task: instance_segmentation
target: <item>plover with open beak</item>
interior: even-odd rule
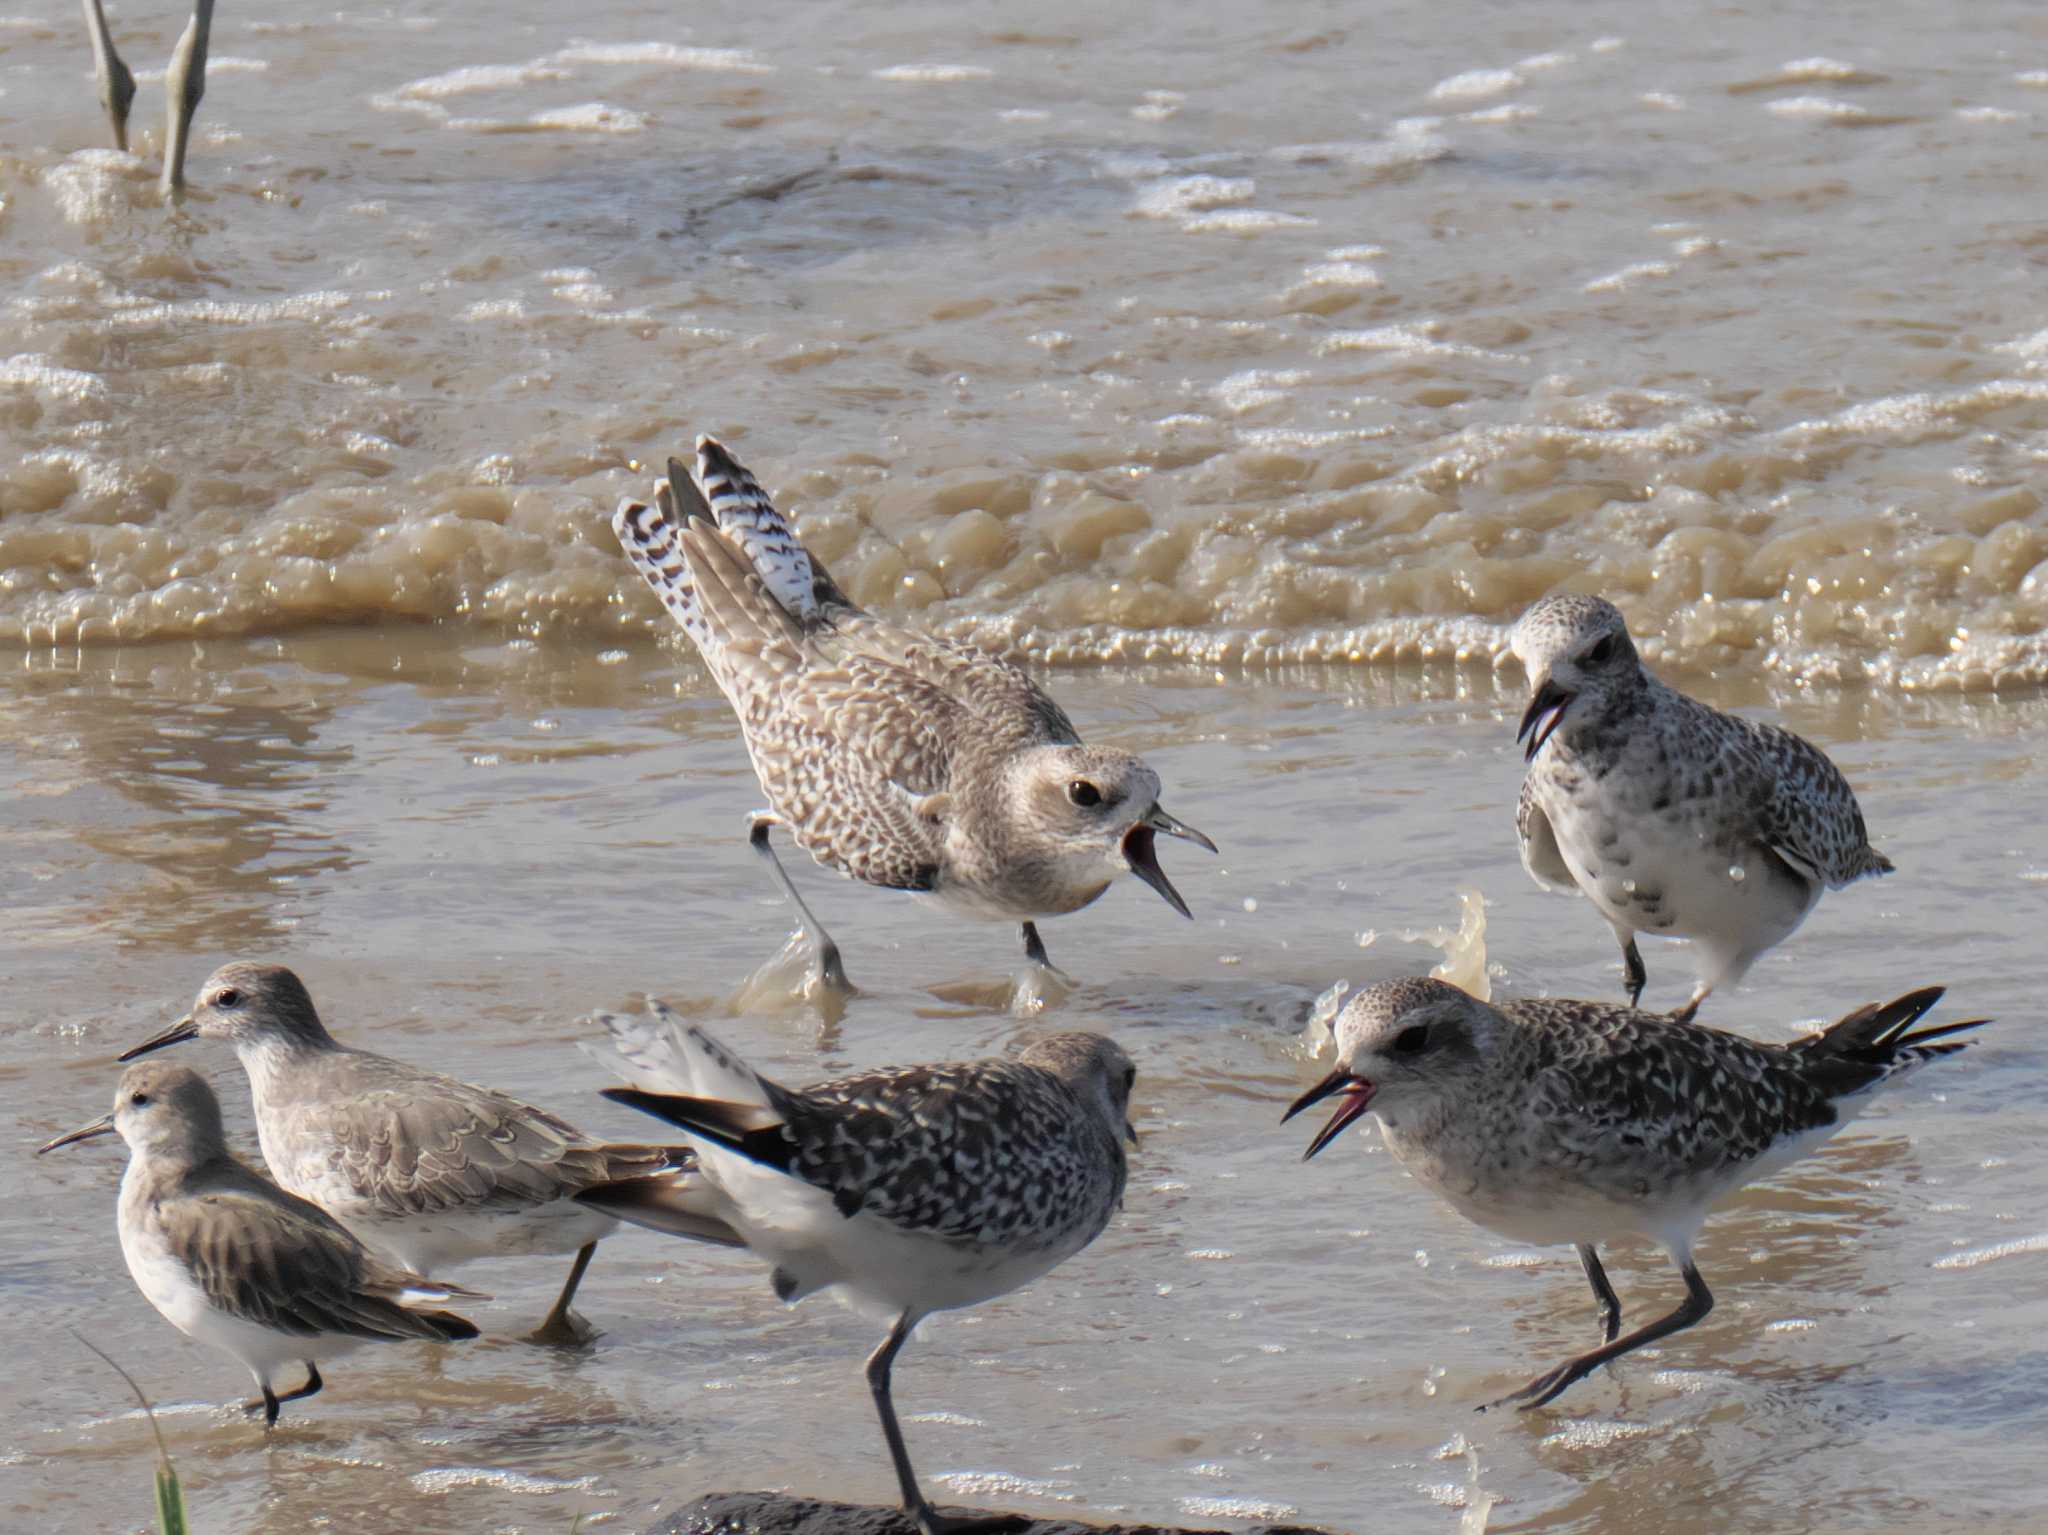
[[[1305,1152],[1312,1158],[1365,1112],[1377,1115],[1386,1144],[1407,1171],[1469,1220],[1519,1242],[1574,1245],[1601,1310],[1604,1344],[1563,1363],[1489,1406],[1541,1407],[1598,1366],[1701,1321],[1713,1307],[1713,1297],[1693,1261],[1694,1241],[1710,1209],[1741,1186],[1774,1173],[1830,1138],[1882,1087],[1935,1057],[1964,1047],[1948,1037],[1983,1025],[1983,1018],[1913,1030],[1943,994],[1935,987],[1860,1008],[1816,1033],[1777,1046],[1613,1004],[1543,998],[1491,1006],[1440,980],[1412,979],[1369,986],[1348,1000],[1335,1022],[1336,1068],[1292,1104],[1282,1121],[1334,1096],[1339,1107]],[[1663,1247],[1684,1278],[1688,1294],[1677,1310],[1619,1338],[1621,1309],[1596,1252],[1599,1242],[1626,1235],[1646,1236]]]
[[[1063,1032],[1034,1040],[1013,1057],[867,1071],[804,1089],[790,1089],[757,1074],[703,1029],[656,1003],[642,1019],[604,1015],[620,1072],[636,1085],[604,1094],[676,1124],[695,1141],[705,1179],[724,1197],[723,1220],[772,1266],[775,1293],[788,1302],[836,1285],[849,1300],[894,1319],[866,1371],[906,1511],[925,1534],[985,1526],[948,1523],[933,1512],[915,1479],[893,1405],[890,1374],[896,1354],[924,1315],[985,1302],[1029,1283],[1087,1246],[1104,1229],[1124,1195],[1129,1102],[1136,1069],[1117,1045],[1099,1034]],[[582,1197],[633,1219],[634,1212],[600,1191]]]
[[[716,440],[698,440],[694,480],[673,458],[651,505],[628,499],[618,508],[613,527],[627,556],[691,638],[736,714],[768,807],[752,817],[751,842],[793,904],[813,948],[813,983],[847,990],[838,950],[800,898],[769,844],[770,827],[781,824],[818,862],[868,884],[928,895],[967,915],[1020,922],[1028,960],[1050,968],[1035,921],[1089,906],[1123,873],[1134,873],[1185,917],[1190,911],[1159,865],[1154,842],[1162,832],[1215,851],[1213,842],[1162,809],[1158,773],[1129,751],[1084,745],[1069,718],[1022,668],[989,652],[918,633],[855,607],[812,556],[754,479]]]
[[[1663,684],[1641,664],[1620,611],[1596,596],[1551,596],[1528,608],[1513,629],[1512,646],[1528,673],[1532,691],[1518,731],[1528,764],[1518,801],[1517,824],[1524,866],[1538,884],[1585,893],[1611,925],[1622,950],[1630,1003],[1638,1003],[1648,978],[1636,940],[1638,933],[1694,940],[1696,988],[1679,1016],[1690,1019],[1713,988],[1739,982],[1758,957],[1794,933],[1827,890],[1894,869],[1890,860],[1871,847],[1857,800],[1840,771],[1818,748],[1784,729],[1722,713]]]
[[[555,1115],[503,1094],[342,1044],[327,1032],[301,979],[283,966],[238,962],[221,967],[206,981],[189,1013],[119,1058],[124,1061],[196,1037],[230,1041],[248,1077],[261,1146],[272,1175],[286,1190],[317,1203],[363,1240],[423,1274],[488,1255],[576,1254],[569,1277],[533,1342],[576,1344],[591,1334],[569,1306],[600,1239],[617,1229],[617,1222],[571,1197],[593,1187],[624,1181],[639,1201],[671,1204],[678,1222],[694,1218],[694,1158],[686,1147],[598,1143]]]
[[[167,1062],[131,1066],[120,1079],[113,1112],[41,1146],[40,1152],[117,1132],[128,1145],[131,1159],[121,1181],[117,1226],[123,1255],[137,1287],[158,1311],[185,1335],[235,1356],[253,1373],[262,1396],[245,1407],[275,1425],[282,1403],[314,1396],[324,1384],[316,1364],[370,1341],[456,1341],[478,1336],[474,1324],[437,1306],[489,1297],[387,1264],[317,1205],[282,1190],[235,1157],[227,1146],[219,1102],[204,1077]],[[281,1395],[275,1390],[278,1374],[296,1362],[306,1369],[304,1384]]]

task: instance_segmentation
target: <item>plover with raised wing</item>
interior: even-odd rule
[[[1349,998],[1335,1022],[1336,1068],[1292,1104],[1282,1122],[1334,1095],[1340,1106],[1304,1153],[1312,1158],[1368,1110],[1378,1117],[1385,1142],[1407,1171],[1469,1220],[1519,1242],[1574,1245],[1601,1311],[1605,1341],[1488,1406],[1541,1407],[1598,1366],[1701,1321],[1714,1301],[1692,1258],[1695,1239],[1710,1209],[1740,1187],[1778,1171],[1834,1135],[1878,1089],[1929,1060],[1964,1047],[1949,1037],[1989,1021],[1976,1019],[1911,1031],[1943,993],[1935,987],[1858,1009],[1827,1028],[1778,1046],[1614,1004],[1537,998],[1491,1006],[1442,981],[1423,978],[1374,984]],[[1646,1236],[1663,1247],[1684,1278],[1688,1294],[1676,1311],[1620,1338],[1621,1309],[1597,1254],[1597,1243],[1626,1235]]]
[[[1092,1033],[1059,1033],[1032,1041],[1014,1057],[867,1071],[804,1089],[789,1089],[759,1075],[702,1029],[656,1003],[643,1019],[602,1016],[631,1087],[604,1093],[682,1128],[696,1143],[705,1179],[723,1195],[722,1219],[772,1266],[775,1294],[789,1302],[829,1287],[894,1319],[866,1372],[906,1511],[926,1535],[961,1527],[936,1516],[916,1482],[893,1405],[890,1374],[896,1354],[920,1320],[931,1312],[971,1306],[1018,1289],[1085,1248],[1104,1229],[1124,1195],[1129,1101],[1136,1070],[1116,1043]],[[584,1197],[631,1219],[635,1211],[601,1191]]]
[[[586,1342],[590,1330],[569,1308],[598,1243],[618,1223],[571,1196],[600,1185],[627,1182],[641,1201],[672,1204],[679,1222],[693,1219],[694,1159],[686,1147],[599,1143],[551,1113],[497,1092],[339,1043],[327,1032],[301,979],[283,966],[237,962],[219,968],[202,987],[190,1013],[119,1057],[124,1061],[194,1037],[230,1041],[249,1079],[261,1147],[272,1175],[286,1190],[317,1203],[363,1240],[423,1274],[488,1255],[577,1254],[561,1293],[532,1340],[544,1344]],[[699,1234],[718,1241],[722,1234],[708,1227]]]
[[[435,1308],[455,1301],[488,1299],[478,1292],[432,1281],[385,1262],[319,1207],[281,1189],[235,1157],[227,1146],[219,1102],[204,1078],[182,1066],[150,1062],[128,1068],[120,1080],[112,1113],[46,1143],[40,1152],[118,1132],[131,1150],[117,1205],[121,1252],[137,1286],[158,1312],[186,1335],[235,1356],[253,1373],[262,1396],[245,1407],[275,1425],[282,1403],[311,1397],[324,1387],[317,1363],[371,1341],[454,1341],[477,1337],[477,1328],[461,1316]],[[278,1373],[296,1361],[307,1370],[304,1384],[280,1395],[275,1389]]]
[[[1020,667],[991,653],[918,633],[855,607],[808,551],[753,478],[717,441],[698,440],[694,481],[674,459],[651,505],[626,500],[613,520],[622,549],[690,637],[734,710],[769,808],[753,816],[751,841],[796,909],[813,950],[813,982],[847,989],[839,952],[797,893],[770,846],[769,828],[780,824],[819,862],[864,883],[928,895],[969,916],[1020,921],[1027,958],[1050,968],[1035,919],[1074,912],[1096,900],[1120,874],[1135,873],[1185,917],[1191,913],[1157,861],[1154,843],[1161,832],[1215,851],[1213,842],[1162,809],[1157,772],[1128,751],[1084,745],[1067,715]]]
[[[1693,939],[1698,984],[1679,1016],[1690,1019],[1715,986],[1738,983],[1758,957],[1794,933],[1827,890],[1894,869],[1890,860],[1871,847],[1857,800],[1840,771],[1817,747],[1784,729],[1722,713],[1662,683],[1642,665],[1619,610],[1596,596],[1550,596],[1533,605],[1514,626],[1512,644],[1530,679],[1531,694],[1518,731],[1528,765],[1518,801],[1517,824],[1524,867],[1540,885],[1583,891],[1610,923],[1621,947],[1631,1005],[1638,1003],[1648,978],[1636,940],[1638,933]]]

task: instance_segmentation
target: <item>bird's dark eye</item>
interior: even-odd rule
[[[1070,800],[1077,807],[1088,808],[1100,805],[1102,798],[1101,793],[1095,785],[1086,780],[1076,779],[1068,784],[1067,793]]]
[[[216,1007],[230,1009],[237,1007],[242,1000],[240,992],[233,988],[226,988],[216,994],[213,1000]]]
[[[1124,1086],[1127,1095],[1133,1090],[1137,1073],[1134,1066],[1126,1068],[1124,1075]]]
[[[131,1104],[138,1106],[147,1105],[150,1100],[148,1094],[141,1092],[137,1092],[131,1095]]]
[[[1392,1048],[1397,1053],[1408,1055],[1419,1053],[1427,1047],[1429,1040],[1429,1027],[1425,1024],[1417,1024],[1402,1030],[1392,1042]]]
[[[1585,664],[1597,667],[1603,665],[1613,658],[1617,642],[1616,636],[1610,633],[1602,638],[1585,656]]]

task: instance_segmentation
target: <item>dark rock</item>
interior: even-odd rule
[[[914,1524],[899,1508],[838,1503],[769,1492],[709,1493],[650,1527],[645,1535],[919,1535]],[[1145,1524],[1096,1524],[1065,1520],[1036,1520],[1011,1515],[1008,1523],[991,1526],[1012,1535],[1223,1535],[1218,1532]],[[942,1517],[987,1520],[1005,1517],[995,1510],[949,1507],[938,1510]],[[1326,1535],[1303,1526],[1267,1525],[1240,1535]]]

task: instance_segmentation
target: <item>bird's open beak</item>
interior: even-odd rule
[[[1366,1112],[1376,1091],[1376,1085],[1339,1068],[1294,1101],[1282,1118],[1282,1124],[1323,1099],[1340,1093],[1346,1095],[1336,1112],[1311,1142],[1303,1156],[1304,1161],[1314,1157],[1332,1141],[1350,1124]]]
[[[1521,719],[1516,738],[1520,742],[1526,738],[1525,761],[1532,760],[1558,726],[1565,711],[1576,695],[1562,687],[1546,676],[1535,690]]]
[[[38,1148],[37,1154],[40,1155],[70,1144],[115,1133],[114,1115],[110,1113],[87,1124],[55,1138]]]
[[[1133,873],[1155,890],[1184,917],[1191,919],[1192,914],[1184,900],[1170,882],[1157,861],[1155,847],[1156,835],[1160,832],[1198,844],[1212,853],[1218,852],[1216,846],[1208,837],[1174,817],[1156,805],[1126,833],[1122,843],[1122,851]]]
[[[155,1035],[120,1054],[116,1059],[120,1062],[127,1062],[154,1051],[197,1037],[198,1027],[189,1013]]]

